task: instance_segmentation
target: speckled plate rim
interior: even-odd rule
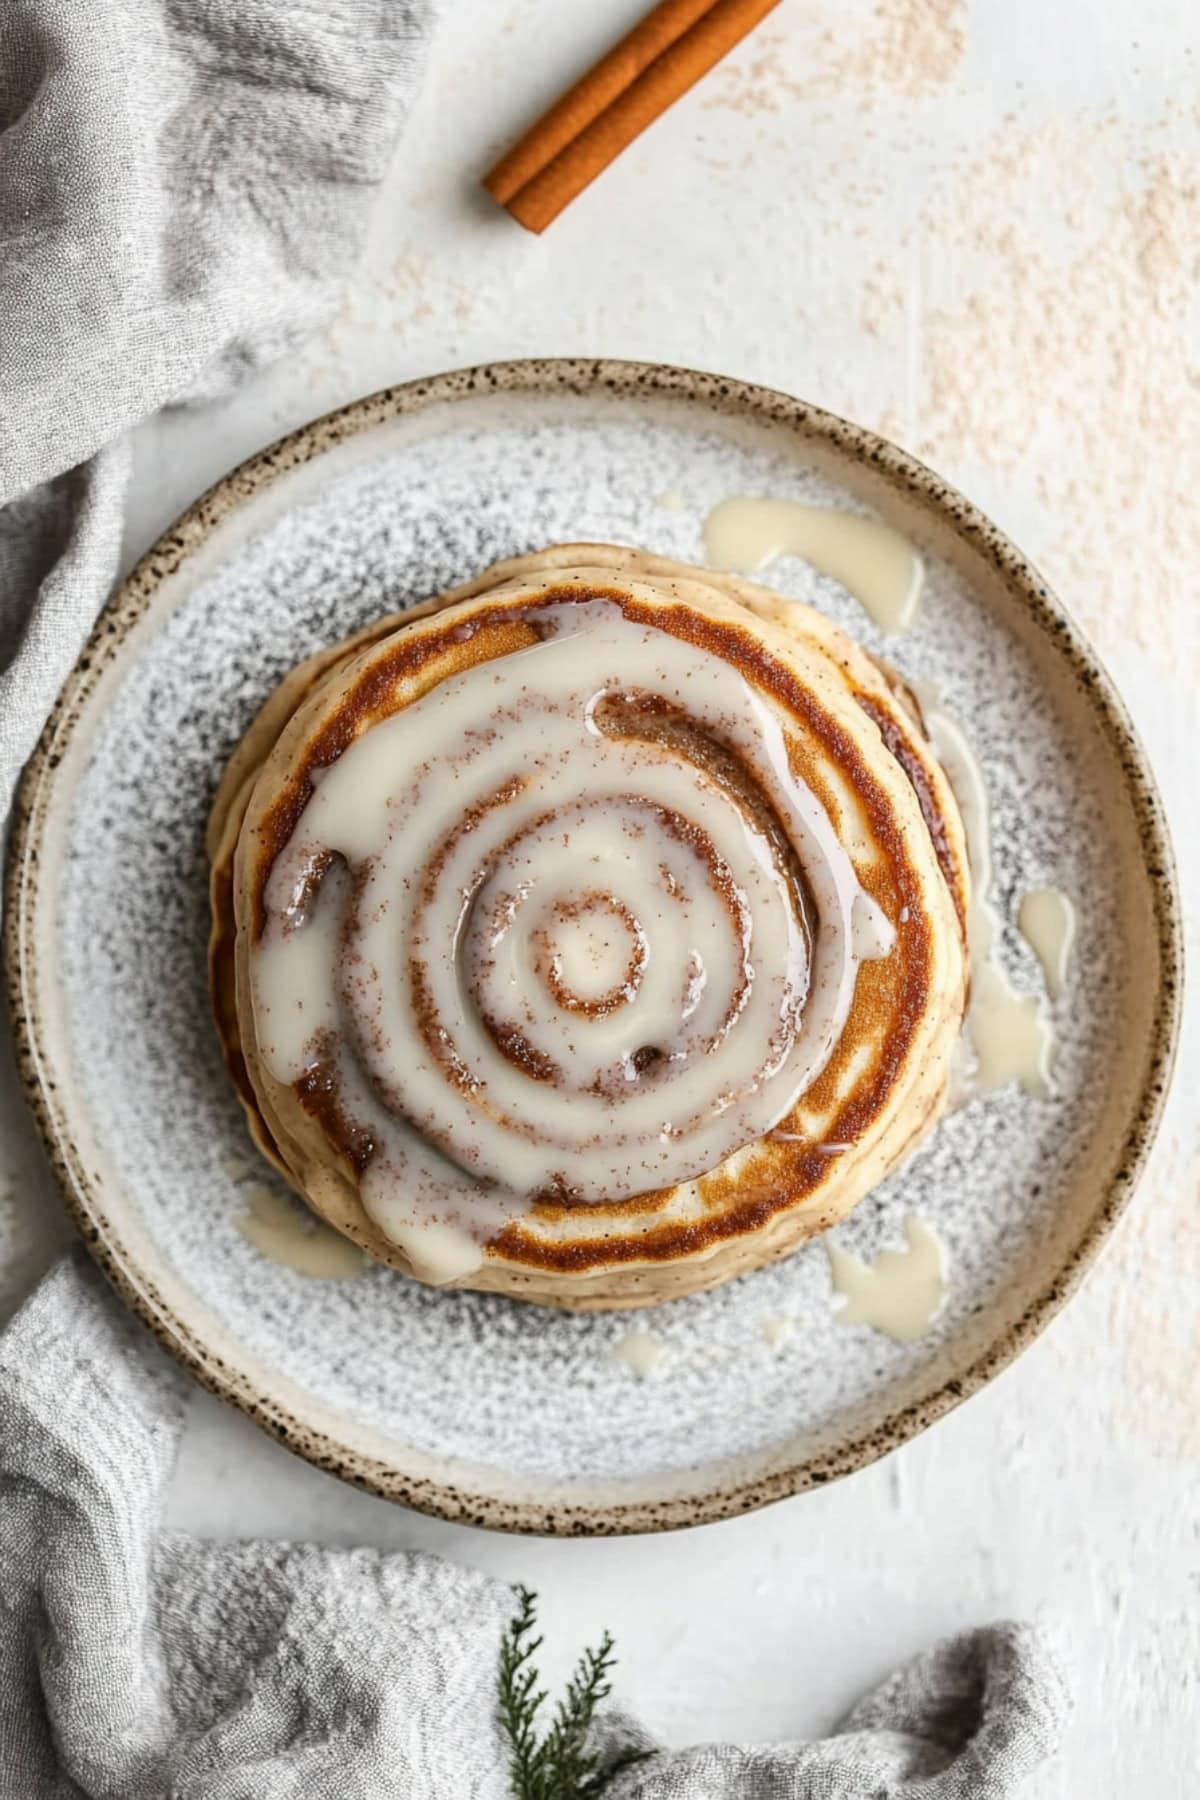
[[[20,782],[10,830],[5,881],[5,975],[21,1081],[71,1212],[90,1253],[121,1296],[179,1362],[213,1392],[234,1404],[277,1440],[313,1464],[382,1497],[452,1520],[507,1530],[557,1535],[618,1535],[681,1527],[728,1518],[852,1473],[918,1434],[992,1379],[1026,1347],[1072,1295],[1128,1202],[1155,1136],[1173,1064],[1181,1017],[1183,921],[1165,816],[1149,764],[1122,702],[1092,648],[1027,558],[973,505],[918,460],[866,429],[774,390],[705,372],[611,359],[533,359],[487,364],[388,387],[311,422],[249,458],[198,498],[146,553],[110,600],[65,685]],[[193,1330],[142,1271],[78,1150],[39,1008],[33,921],[39,909],[39,844],[56,791],[55,773],[101,674],[117,659],[131,630],[149,612],[162,582],[185,562],[225,518],[282,476],[363,432],[443,404],[490,393],[673,398],[788,431],[798,440],[865,464],[889,488],[933,517],[991,566],[1074,677],[1121,770],[1140,835],[1150,887],[1161,979],[1147,1067],[1115,1173],[1096,1199],[1083,1235],[1021,1315],[960,1373],[833,1452],[798,1460],[765,1476],[661,1500],[634,1499],[591,1506],[548,1494],[545,1504],[501,1498],[418,1476],[354,1448],[262,1394]]]

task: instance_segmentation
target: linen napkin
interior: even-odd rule
[[[186,1381],[77,1251],[53,1270],[0,1339],[0,1794],[27,1800],[293,1800],[500,1800],[509,1795],[508,1755],[495,1718],[499,1643],[516,1601],[500,1582],[429,1556],[259,1542],[209,1542],[160,1530],[160,1512],[183,1416]],[[1056,1746],[1066,1711],[1065,1687],[1052,1651],[1031,1627],[998,1625],[953,1639],[883,1683],[826,1741],[746,1749],[723,1745],[667,1753],[635,1722],[616,1713],[602,1720],[593,1745],[603,1755],[630,1744],[657,1752],[614,1785],[611,1800],[1005,1800]]]
[[[434,0],[0,0],[0,819],[18,772],[110,586],[119,554],[130,426],[167,403],[212,398],[291,344],[327,310],[354,255],[419,77]],[[265,1543],[208,1543],[160,1530],[161,1504],[183,1418],[184,1380],[78,1254],[55,1269],[0,1340],[0,1794],[24,1800],[246,1800],[503,1797],[511,1784],[495,1714],[498,1643],[515,1601],[504,1585],[429,1557]],[[867,1800],[1002,1800],[1057,1743],[1067,1705],[1056,1660],[1034,1630],[1002,1624],[946,1643],[871,1694],[826,1742],[744,1750],[727,1745],[655,1755],[620,1779],[612,1800]],[[595,1748],[654,1744],[637,1723],[613,1712],[597,1725]]]
[[[122,434],[165,404],[217,397],[250,371],[281,354],[335,305],[418,84],[436,0],[0,0],[0,819],[5,815],[15,779],[111,585],[117,567],[129,458]]]

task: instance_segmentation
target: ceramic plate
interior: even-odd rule
[[[781,395],[682,370],[613,363],[527,362],[444,376],[378,394],[308,427],[250,461],[201,499],[145,558],[104,613],[26,773],[11,854],[8,961],[26,1081],[82,1230],[120,1292],[196,1375],[310,1460],[386,1495],[455,1519],[561,1533],[641,1531],[723,1517],[847,1473],[919,1431],[1006,1365],[1070,1293],[1127,1198],[1158,1116],[1177,1023],[1178,912],[1159,802],[1125,714],[1094,657],[1035,572],[992,526],[927,470],[873,436]],[[1055,1007],[1055,1095],[1040,1101],[1013,1087],[951,1114],[910,1163],[857,1209],[835,1238],[866,1260],[897,1243],[910,1212],[931,1223],[948,1252],[950,1295],[930,1334],[907,1346],[837,1318],[823,1243],[708,1294],[633,1315],[568,1316],[489,1296],[429,1291],[379,1266],[343,1281],[310,1280],[264,1257],[240,1230],[250,1198],[272,1179],[254,1161],[209,1021],[204,819],[223,762],[268,690],[299,658],[384,612],[445,588],[497,558],[566,538],[620,540],[698,562],[708,509],[733,494],[770,494],[877,512],[921,546],[929,572],[921,618],[905,637],[882,640],[846,592],[796,559],[776,562],[765,579],[816,603],[907,672],[933,682],[973,736],[990,784],[1002,959],[1018,988],[1037,993],[1041,975],[1012,922],[1025,890],[1058,886],[1077,903],[1080,935],[1068,994]],[[652,1336],[657,1362],[643,1375],[611,1354],[632,1328]]]

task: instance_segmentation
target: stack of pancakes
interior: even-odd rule
[[[965,1004],[968,877],[961,819],[910,692],[819,613],[748,582],[619,547],[574,543],[500,564],[448,595],[377,623],[295,668],[262,708],[232,758],[211,815],[213,995],[224,1051],[258,1145],[314,1211],[377,1258],[417,1277],[571,1308],[633,1307],[700,1290],[780,1257],[842,1218],[927,1132],[940,1110]]]

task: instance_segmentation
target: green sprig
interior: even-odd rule
[[[587,1750],[587,1742],[598,1705],[611,1693],[609,1675],[615,1661],[612,1637],[606,1632],[597,1649],[585,1649],[544,1737],[538,1737],[538,1713],[548,1697],[532,1660],[544,1641],[536,1633],[537,1596],[524,1587],[517,1587],[518,1608],[503,1637],[499,1664],[498,1717],[510,1749],[511,1792],[514,1800],[600,1800],[618,1776],[653,1753],[632,1747],[610,1753],[603,1759]]]

